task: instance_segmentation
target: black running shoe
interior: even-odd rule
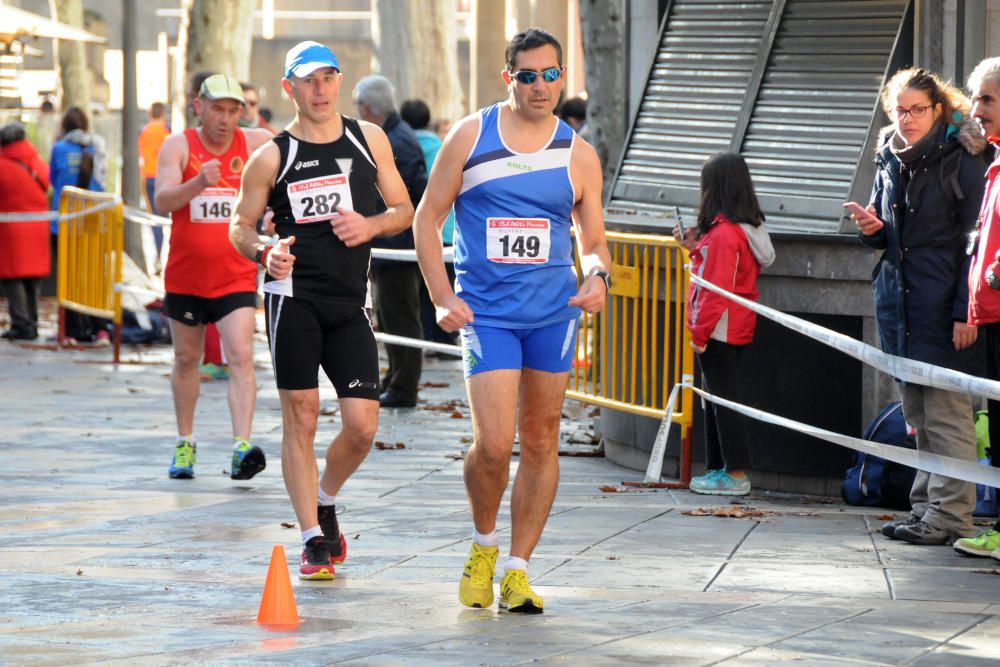
[[[346,541],[340,529],[335,510],[335,506],[328,506],[318,505],[318,522],[324,534],[331,557],[332,564],[339,564],[345,561],[347,552]]]
[[[265,469],[266,465],[265,455],[261,449],[246,442],[241,442],[234,447],[231,463],[231,472],[230,477],[234,480],[247,480],[252,478],[257,474]]]
[[[300,579],[309,580],[331,580],[335,578],[335,572],[325,540],[321,535],[309,539],[302,552],[300,564]]]

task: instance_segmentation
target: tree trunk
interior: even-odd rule
[[[66,109],[72,106],[77,106],[89,114],[90,90],[90,75],[87,69],[85,46],[83,42],[56,40],[56,46],[60,78],[62,108]],[[84,30],[82,0],[52,0],[50,7],[56,20]]]
[[[226,74],[243,81],[248,80],[253,36],[253,12],[257,4],[255,0],[182,0],[183,15],[178,44],[179,51],[185,54],[184,70],[174,79],[183,82],[182,90],[174,92],[174,105],[176,118],[178,97],[185,95],[190,75],[202,71]],[[194,121],[185,98],[181,107],[187,115],[187,126],[193,126]]]
[[[624,50],[625,36],[624,13],[621,0],[610,2],[603,0],[580,0],[579,4],[582,29],[582,38],[586,64],[586,88],[588,92],[587,114],[594,145],[603,166],[605,202],[610,191],[612,178],[622,155],[628,125],[626,84],[628,79],[625,69],[626,56]]]
[[[372,0],[373,16],[372,27],[375,52],[373,70],[387,77],[396,89],[397,105],[406,99],[420,98],[429,106],[433,118],[442,117],[454,120],[464,115],[467,108],[458,75],[457,42],[455,27],[455,0],[422,0],[418,3],[407,0]]]

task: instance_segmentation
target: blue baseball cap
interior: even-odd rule
[[[285,78],[298,77],[304,77],[321,68],[330,67],[340,71],[338,60],[331,50],[326,46],[314,41],[302,41],[287,52],[285,63]]]

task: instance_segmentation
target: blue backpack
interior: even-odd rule
[[[916,473],[915,469],[879,457],[858,452],[852,467],[848,469],[841,487],[842,497],[847,504],[861,506],[877,506],[902,510],[912,509],[909,496]],[[916,449],[916,438],[911,434],[903,416],[901,403],[897,401],[886,406],[864,431],[863,438],[875,442]]]

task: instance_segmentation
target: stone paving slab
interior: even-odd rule
[[[462,478],[462,452],[469,447],[470,423],[458,362],[428,360],[418,409],[383,411],[377,440],[405,443],[405,449],[373,452],[337,498],[350,554],[333,582],[292,582],[303,623],[294,631],[275,632],[253,623],[273,544],[284,544],[290,570],[298,566],[298,529],[281,481],[280,411],[264,347],[257,341],[258,397],[254,438],[268,452],[268,469],[252,481],[234,482],[227,477],[229,431],[225,382],[203,383],[196,421],[199,445],[198,477],[190,482],[166,479],[173,436],[168,349],[126,349],[126,364],[114,368],[106,350],[58,352],[0,344],[0,452],[5,463],[0,473],[0,664],[264,664],[467,665],[712,664],[767,665],[788,661],[811,665],[983,665],[1000,663],[1000,577],[976,572],[1000,569],[995,561],[959,557],[950,549],[897,544],[876,533],[884,511],[779,494],[756,494],[746,502],[765,514],[748,520],[695,516],[685,512],[729,506],[729,502],[666,489],[605,493],[598,488],[642,476],[599,458],[562,457],[560,488],[547,529],[530,566],[533,585],[547,599],[545,615],[525,617],[461,608],[456,599],[457,579],[469,545],[470,520]],[[318,450],[339,425],[335,396],[324,387]],[[570,408],[561,433],[567,439],[590,428],[587,410]],[[509,505],[505,501],[499,519],[502,544],[509,539]]]

